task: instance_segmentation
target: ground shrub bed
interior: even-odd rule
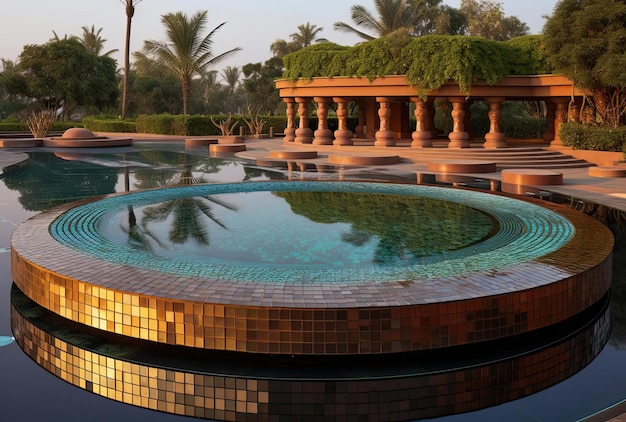
[[[592,125],[577,123],[565,123],[560,126],[559,135],[564,145],[575,149],[584,150],[605,151],[620,152],[626,150],[626,127],[601,127]]]
[[[10,121],[8,122],[0,122],[0,132],[28,132],[30,131],[26,123]],[[64,131],[71,128],[78,127],[83,127],[83,123],[75,122],[57,121],[51,126],[50,131],[55,132]]]
[[[128,133],[132,133],[136,131],[135,124],[132,120],[121,120],[116,118],[96,117],[86,117],[81,120],[84,127],[94,132],[105,132]]]

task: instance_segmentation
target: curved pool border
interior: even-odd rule
[[[172,274],[105,261],[62,245],[49,232],[49,225],[60,215],[78,204],[71,204],[37,215],[16,229],[12,237],[11,253],[13,281],[22,291],[41,306],[75,322],[126,336],[170,344],[217,350],[272,354],[315,355],[376,354],[406,352],[467,344],[519,334],[554,324],[577,314],[600,300],[611,286],[613,238],[611,232],[594,219],[562,206],[542,203],[569,220],[576,229],[571,240],[556,251],[523,262],[451,277],[379,283],[249,283]]]
[[[211,280],[227,280],[258,283],[319,283],[364,284],[401,281],[406,282],[464,276],[469,272],[484,271],[516,264],[545,255],[556,250],[571,239],[574,229],[567,219],[548,209],[500,195],[489,195],[476,191],[417,185],[364,182],[307,182],[268,181],[264,182],[204,184],[134,192],[130,195],[115,195],[75,207],[63,213],[51,223],[49,230],[52,236],[64,245],[106,261],[165,272],[174,275],[189,275]],[[497,229],[488,238],[470,245],[395,265],[328,266],[298,261],[292,264],[250,263],[244,257],[220,260],[209,257],[194,259],[157,255],[147,250],[136,249],[110,240],[100,232],[112,220],[119,222],[110,214],[123,209],[191,197],[206,197],[211,195],[251,193],[255,192],[348,193],[414,197],[458,204],[480,212],[497,222]],[[427,291],[424,285],[420,294],[421,300],[437,299],[441,295],[436,291]],[[324,240],[316,238],[307,240],[318,244]],[[420,300],[415,296],[411,301]]]

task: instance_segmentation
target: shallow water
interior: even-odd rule
[[[10,336],[9,295],[11,285],[9,243],[10,234],[17,225],[39,211],[75,200],[122,191],[210,181],[232,182],[250,180],[285,179],[285,175],[248,166],[236,160],[210,158],[200,151],[185,153],[182,146],[162,145],[147,146],[111,150],[74,156],[80,160],[67,161],[49,152],[33,152],[30,161],[4,170],[0,179],[0,290],[3,300],[0,304],[0,336]],[[623,216],[588,205],[585,210],[611,222],[618,235],[614,259],[615,271],[612,292],[612,335],[607,346],[591,364],[572,377],[537,394],[480,411],[444,418],[452,420],[576,420],[626,398],[626,356],[622,348],[626,343],[626,293],[623,266],[626,259],[624,252]],[[89,414],[89,420],[143,420],[175,420],[184,418],[117,403],[76,388],[47,373],[27,357],[14,342],[0,348],[2,411],[10,420],[84,420]],[[347,226],[341,226],[339,233],[350,233]],[[235,197],[223,199],[240,206]],[[285,204],[285,198],[272,198]],[[162,236],[167,237],[168,228],[164,228]],[[353,233],[355,241],[360,241],[358,234]],[[217,231],[212,228],[208,234],[212,235]],[[318,217],[332,220],[332,216]],[[227,217],[220,215],[220,222]],[[482,231],[478,238],[486,236]],[[304,177],[319,177],[313,174]]]

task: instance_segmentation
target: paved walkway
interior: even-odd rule
[[[428,162],[437,158],[429,151],[428,155],[421,153],[419,149],[407,147],[388,147],[384,148],[369,146],[356,146],[340,147],[290,144],[287,146],[278,138],[273,139],[246,141],[248,151],[238,154],[244,157],[257,158],[263,155],[269,155],[269,151],[279,149],[294,149],[317,150],[320,157],[319,161],[323,163],[328,153],[349,154],[398,154],[402,159],[401,163],[383,166],[376,166],[377,170],[390,174],[429,173]],[[563,172],[563,185],[537,186],[538,188],[604,205],[619,210],[626,211],[626,178],[604,178],[589,176],[589,171],[587,167],[569,167],[565,166],[561,168],[550,168],[551,171]],[[500,172],[484,174],[469,174],[478,178],[500,180]],[[442,153],[447,152],[445,148],[441,148]],[[445,154],[438,158],[445,158]]]
[[[394,154],[400,156],[402,160],[397,164],[381,166],[375,166],[372,170],[392,176],[404,176],[420,173],[433,173],[428,170],[428,162],[438,158],[436,153],[430,151],[426,154],[417,149],[404,146],[380,148],[369,145],[359,145],[340,147],[297,144],[284,144],[281,138],[246,140],[247,151],[239,154],[245,158],[255,159],[269,156],[269,151],[289,149],[316,150],[320,158],[311,161],[323,164],[328,164],[328,154],[365,155],[387,155]],[[550,170],[563,172],[563,185],[537,186],[537,188],[585,200],[620,210],[626,211],[626,178],[605,178],[589,176],[588,168],[582,167],[567,167],[565,164],[563,168],[551,168]],[[106,136],[121,136],[132,135],[135,141],[144,142],[151,142],[184,141],[184,137],[174,136],[131,134],[100,134]],[[8,151],[0,149],[0,168],[20,162],[27,158],[26,154],[18,152],[18,150]],[[500,180],[500,172],[484,174],[468,174],[479,178]],[[445,148],[438,148],[442,153],[441,158],[446,156],[449,151]],[[494,152],[503,150],[489,150]]]

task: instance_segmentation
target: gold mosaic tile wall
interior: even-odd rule
[[[433,375],[410,376],[388,379],[360,380],[311,380],[259,379],[186,372],[181,370],[158,368],[137,362],[133,363],[105,356],[68,343],[37,328],[12,307],[11,318],[16,341],[29,356],[43,368],[70,383],[98,395],[129,404],[176,414],[229,421],[314,420],[329,420],[346,421],[364,417],[370,420],[400,421],[434,417],[476,410],[526,396],[553,385],[573,375],[591,362],[607,342],[610,334],[610,314],[607,309],[603,315],[574,338],[527,356],[471,368]]]
[[[303,309],[299,308],[272,308],[204,303],[146,296],[107,289],[49,272],[13,252],[13,272],[16,285],[40,305],[68,319],[103,330],[137,338],[171,344],[218,350],[290,354],[378,354],[437,348],[500,338],[547,326],[575,315],[599,300],[609,290],[611,277],[611,256],[584,272],[547,285],[505,294],[438,303],[390,307]],[[528,266],[530,278],[540,276],[540,265]]]

